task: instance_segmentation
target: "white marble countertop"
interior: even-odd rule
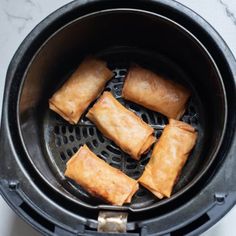
[[[2,101],[6,71],[10,61],[14,53],[24,38],[39,22],[49,14],[66,3],[71,2],[68,0],[0,0],[0,83],[0,116],[1,114]],[[235,56],[236,57],[236,0],[177,0],[192,9],[204,18],[218,31],[230,48]],[[38,236],[41,235],[33,229],[19,218],[8,206],[0,196],[0,214],[1,218],[0,225],[0,236],[21,236],[25,235]],[[203,234],[205,236],[221,236],[236,235],[236,205],[224,218],[213,227]]]

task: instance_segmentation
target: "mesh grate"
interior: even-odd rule
[[[122,151],[111,141],[103,136],[97,128],[84,116],[77,125],[71,125],[65,121],[53,112],[47,110],[46,118],[46,122],[45,136],[47,141],[46,145],[50,158],[52,168],[60,179],[61,183],[66,182],[65,188],[81,199],[81,197],[87,202],[92,204],[100,202],[93,198],[75,183],[69,182],[66,181],[63,175],[66,163],[74,153],[76,153],[80,146],[86,143],[89,148],[98,156],[112,166],[121,170],[129,176],[135,179],[139,178],[150,158],[150,152],[144,155],[139,162],[130,158],[127,154]],[[113,79],[108,84],[105,90],[111,91],[116,98],[126,107],[134,112],[153,127],[157,138],[161,135],[164,126],[168,121],[166,117],[156,112],[153,112],[138,105],[124,100],[121,97],[121,93],[124,79],[127,69],[114,67],[113,71],[115,75]],[[149,191],[141,187],[135,195],[133,199],[131,207],[138,208],[146,206],[158,201]],[[191,99],[182,120],[192,125],[198,129],[198,117],[195,104]],[[185,181],[181,182],[176,186],[174,192],[181,188]]]

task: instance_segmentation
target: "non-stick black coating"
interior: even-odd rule
[[[141,63],[158,73],[165,74],[191,88],[193,106],[189,106],[188,113],[192,109],[194,117],[189,117],[197,122],[191,122],[198,127],[199,133],[198,143],[189,161],[185,167],[175,190],[176,194],[169,200],[159,201],[149,194],[148,201],[144,195],[134,199],[134,203],[129,206],[132,211],[139,211],[165,204],[192,187],[194,182],[206,169],[213,160],[215,151],[220,143],[224,128],[225,110],[225,103],[224,90],[218,71],[207,53],[195,39],[184,30],[165,18],[143,12],[127,11],[119,11],[98,13],[75,21],[52,36],[38,52],[30,65],[26,74],[19,105],[21,130],[25,145],[33,163],[38,170],[61,194],[62,198],[66,196],[68,198],[90,208],[101,208],[105,206],[98,206],[99,202],[86,194],[83,190],[79,191],[71,188],[62,175],[65,163],[61,159],[68,159],[79,146],[83,140],[76,140],[76,135],[72,138],[73,146],[68,149],[67,145],[70,141],[69,131],[76,132],[76,127],[71,128],[62,120],[48,110],[48,100],[53,93],[76,67],[85,55],[96,54],[104,57],[112,68],[125,69],[123,61]],[[58,131],[64,143],[56,146]],[[143,166],[133,177],[137,178],[142,170]],[[102,150],[94,147],[94,153]],[[162,123],[164,119],[157,120],[157,124]],[[120,165],[126,164],[121,160]]]

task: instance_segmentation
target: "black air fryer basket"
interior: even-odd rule
[[[206,230],[226,214],[236,202],[236,139],[235,135],[236,119],[236,63],[231,53],[219,35],[198,15],[180,4],[170,0],[144,1],[81,1],[72,2],[50,15],[35,28],[22,43],[13,58],[7,72],[1,127],[0,151],[1,159],[0,184],[1,194],[8,203],[20,216],[45,235],[109,235],[112,230],[121,235],[196,235]],[[183,84],[191,89],[192,95],[182,120],[194,126],[198,131],[199,135],[197,143],[180,176],[171,198],[159,200],[146,190],[141,187],[134,197],[131,204],[120,207],[107,205],[91,196],[79,186],[64,177],[65,164],[81,145],[86,144],[101,158],[114,167],[120,169],[129,176],[136,179],[141,175],[150,157],[150,153],[146,154],[137,162],[124,153],[112,142],[104,137],[90,121],[83,117],[77,125],[70,125],[48,108],[48,100],[51,96],[71,74],[85,56],[91,54],[106,60],[110,69],[114,71],[115,76],[107,85],[105,90],[111,91],[120,102],[133,111],[154,128],[156,137],[160,136],[168,119],[162,115],[121,99],[121,92],[125,75],[130,64],[134,62],[151,69],[167,78]]]

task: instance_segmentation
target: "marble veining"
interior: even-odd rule
[[[230,8],[227,3],[226,3],[222,0],[218,0],[219,3],[224,7],[226,14],[232,21],[236,26],[236,17],[232,10]]]
[[[29,4],[33,7],[38,8],[36,9],[40,11],[38,12],[42,12],[42,8],[40,4],[40,1],[34,0],[24,0],[25,2]]]
[[[25,2],[31,4],[32,6],[36,6],[36,3],[34,1],[30,0],[25,0]]]
[[[30,0],[21,0],[18,2],[22,3],[16,9],[15,4],[16,2],[13,0],[4,0],[6,1],[2,1],[2,11],[4,14],[8,23],[9,27],[12,27],[12,29],[16,29],[19,34],[26,28],[27,24],[33,20],[37,14],[35,13],[40,10],[40,8],[36,1]]]
[[[9,22],[16,20],[18,20],[22,21],[22,25],[21,23],[18,27],[18,32],[21,33],[21,32],[25,27],[28,21],[32,20],[34,18],[31,16],[24,16],[14,15],[4,10],[4,12],[6,15]]]

